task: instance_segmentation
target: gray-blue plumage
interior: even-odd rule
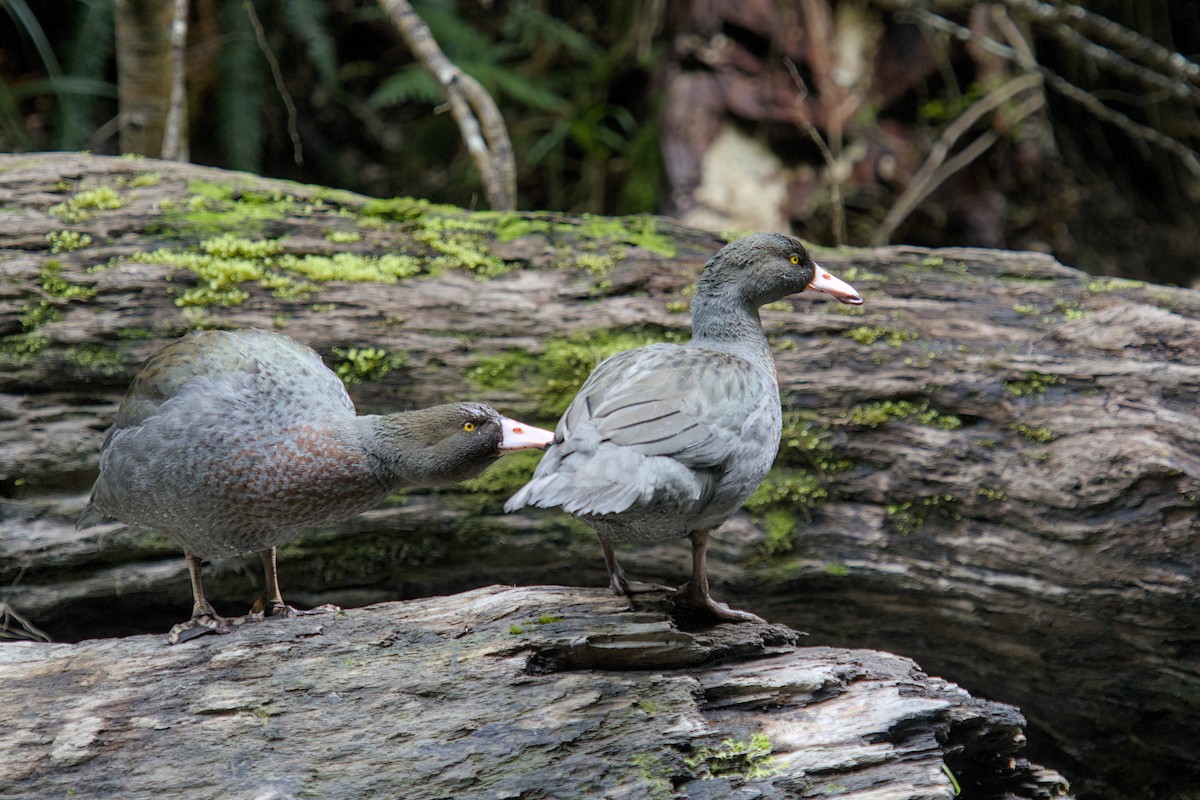
[[[168,640],[175,642],[205,632],[228,632],[232,621],[218,616],[202,593],[201,560],[259,551],[264,562],[270,615],[299,613],[283,604],[276,567],[276,546],[317,525],[342,520],[373,507],[397,487],[449,484],[477,475],[506,451],[545,446],[551,434],[512,420],[481,403],[457,403],[387,415],[358,415],[340,380],[313,350],[283,335],[258,330],[194,332],[165,346],[147,361],[133,381],[106,436],[100,456],[100,471],[79,528],[112,516],[134,527],[166,533],[183,547],[191,575],[194,599],[193,619],[174,628]]]
[[[728,245],[706,264],[693,301],[693,337],[687,344],[657,344],[620,353],[604,361],[591,374],[557,425],[554,441],[530,481],[505,504],[509,512],[525,506],[558,507],[592,525],[600,534],[614,591],[627,594],[631,589],[613,554],[611,540],[654,541],[691,536],[695,555],[693,579],[684,592],[686,601],[726,619],[751,619],[754,615],[733,611],[709,598],[703,564],[708,532],[732,516],[766,476],[777,452],[781,430],[781,410],[774,361],[758,315],[758,307],[809,287],[830,293],[843,302],[862,303],[853,289],[815,265],[798,239],[778,234],[756,234]]]

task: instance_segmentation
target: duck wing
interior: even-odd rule
[[[589,377],[557,425],[555,441],[532,478],[505,506],[510,511],[529,504],[541,507],[559,506],[575,514],[612,514],[665,495],[682,506],[692,506],[711,494],[736,453],[747,444],[747,431],[778,405],[778,391],[773,380],[742,358],[720,351],[683,345],[654,345],[617,354],[600,365]]]

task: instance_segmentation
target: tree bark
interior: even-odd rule
[[[5,674],[0,690],[7,721],[0,731],[0,792],[13,799],[72,795],[177,798],[241,797],[566,798],[788,798],[836,795],[843,798],[954,798],[952,778],[975,798],[1047,798],[1065,795],[1066,781],[1022,758],[1022,718],[1014,708],[973,698],[957,686],[925,675],[908,659],[871,651],[795,647],[799,635],[781,626],[723,625],[700,631],[683,630],[658,610],[633,611],[603,590],[492,587],[469,593],[242,627],[229,636],[168,647],[160,637],[143,636],[68,645],[20,644],[0,648]]]
[[[815,251],[817,259],[867,298],[861,312],[804,294],[762,314],[775,349],[788,424],[776,470],[749,510],[715,533],[709,557],[715,597],[806,631],[820,644],[888,649],[917,659],[928,669],[1025,710],[1037,759],[1074,777],[1090,797],[1183,797],[1200,779],[1194,732],[1200,724],[1200,550],[1197,546],[1200,445],[1194,402],[1200,382],[1200,296],[1197,292],[1089,277],[1035,253],[895,248]],[[386,350],[396,368],[349,387],[362,413],[476,397],[533,424],[554,425],[554,411],[607,345],[631,346],[621,335],[686,336],[685,291],[722,240],[657,219],[600,220],[551,214],[477,214],[405,200],[383,201],[192,166],[69,155],[0,156],[0,360],[0,486],[10,498],[0,514],[0,599],[58,640],[165,630],[188,613],[185,560],[171,542],[114,525],[74,532],[105,429],[130,378],[150,352],[196,325],[278,327],[341,367],[350,348]],[[345,524],[308,534],[281,551],[283,591],[296,604],[361,604],[508,582],[607,585],[595,537],[555,511],[504,516],[499,507],[534,463],[506,460],[468,488],[410,494]],[[298,293],[281,259],[339,255],[405,255],[421,273],[392,283],[333,280]],[[235,614],[261,590],[256,556],[215,565],[206,582],[217,609]],[[630,577],[667,584],[685,578],[688,548],[669,543],[621,553]],[[181,257],[241,252],[237,281]],[[231,297],[233,288],[246,293],[238,305],[180,306],[181,300]],[[248,238],[275,254],[254,260]]]
[[[167,122],[171,107],[173,77],[175,73],[172,46],[172,36],[174,28],[174,4],[157,0],[116,0],[115,17],[120,122],[119,127],[122,152],[156,157],[162,154]]]

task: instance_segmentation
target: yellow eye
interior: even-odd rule
[[[790,256],[790,261],[793,265],[797,265],[800,263],[800,259],[798,255],[794,254]]]
[[[474,430],[476,426],[474,422],[467,422],[463,424],[463,430],[469,432]]]

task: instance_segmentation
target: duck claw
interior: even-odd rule
[[[691,583],[687,582],[676,590],[676,602],[689,608],[708,614],[720,621],[731,622],[745,622],[766,624],[765,620],[753,613],[734,609],[724,603],[714,600],[709,594],[700,594],[691,590]]]
[[[339,612],[343,609],[338,606],[331,604],[325,604],[309,609],[299,609],[286,604],[273,604],[262,613],[268,618],[280,618],[289,619],[301,616],[312,616]]]
[[[173,645],[181,643],[209,634],[224,635],[248,621],[253,621],[253,615],[227,618],[209,613],[203,613],[194,616],[188,621],[175,625],[169,632],[167,638],[168,644]]]

